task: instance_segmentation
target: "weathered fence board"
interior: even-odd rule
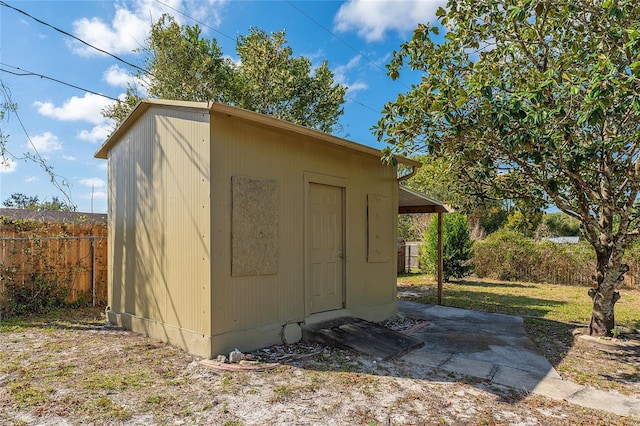
[[[107,229],[105,224],[86,223],[74,224],[45,223],[32,221],[18,221],[0,225],[0,295],[4,290],[8,279],[20,285],[29,285],[33,276],[42,276],[55,281],[69,289],[68,301],[72,302],[81,298],[95,306],[107,304]]]

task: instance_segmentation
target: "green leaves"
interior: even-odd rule
[[[467,2],[452,0],[435,15],[448,28],[444,39],[435,36],[428,23],[419,27],[410,41],[402,44],[389,66],[391,76],[396,79],[404,72],[418,72],[422,82],[386,107],[375,131],[376,137],[389,143],[392,151],[405,154],[431,152],[454,161],[454,168],[468,177],[461,188],[471,197],[529,198],[539,206],[551,200],[558,207],[580,217],[596,244],[601,231],[592,217],[608,209],[623,217],[629,217],[630,206],[640,193],[640,170],[635,170],[635,163],[640,154],[637,142],[640,138],[640,10],[635,0],[606,0],[595,3],[589,0],[536,2],[526,0],[503,3],[490,0]],[[629,219],[623,233],[636,231],[637,221]]]
[[[287,45],[284,31],[269,33],[257,28],[251,28],[248,34],[237,38],[236,50],[240,59],[237,64],[225,57],[215,39],[204,39],[198,26],[181,26],[170,15],[163,15],[152,27],[148,43],[144,50],[147,54],[145,64],[151,75],[139,76],[149,81],[147,89],[151,97],[180,100],[201,101],[218,101],[266,114],[322,131],[331,133],[342,112],[346,87],[336,83],[326,61],[313,70],[310,59],[303,57],[293,57],[292,49]],[[136,89],[130,86],[125,100],[107,109],[103,114],[121,123],[139,99]]]

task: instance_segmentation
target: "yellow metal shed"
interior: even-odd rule
[[[256,113],[221,104],[157,100],[143,100],[97,152],[95,157],[108,159],[109,187],[109,321],[168,342],[199,356],[212,357],[236,348],[246,351],[299,338],[300,324],[349,315],[379,322],[396,314],[396,237],[399,188],[396,167],[383,164],[378,150]],[[417,201],[412,193],[411,204],[430,204],[431,200]],[[412,160],[400,159],[405,164],[413,168],[420,165]]]

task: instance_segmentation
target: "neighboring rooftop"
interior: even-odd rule
[[[578,244],[581,237],[577,236],[565,236],[561,237],[546,237],[541,240],[553,242],[559,244]]]

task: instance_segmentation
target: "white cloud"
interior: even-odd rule
[[[11,173],[16,171],[17,167],[17,162],[9,158],[0,156],[0,173]]]
[[[356,91],[368,89],[368,84],[362,81],[349,82],[347,75],[350,71],[354,69],[358,70],[358,66],[360,62],[362,57],[361,55],[357,55],[348,62],[347,64],[338,66],[333,69],[334,77],[335,81],[339,84],[347,86],[348,91],[352,93]]]
[[[38,177],[34,176],[27,176],[24,180],[25,183],[29,183],[36,182],[39,180]]]
[[[111,132],[111,127],[105,124],[95,126],[90,130],[82,130],[77,134],[77,138],[81,140],[87,141],[93,143],[101,142],[105,141]]]
[[[64,160],[71,161],[77,161],[77,158],[73,156],[67,155],[62,155],[62,157]]]
[[[82,98],[74,96],[65,102],[62,106],[58,107],[50,102],[43,102],[37,101],[33,104],[38,108],[38,112],[44,116],[63,121],[76,121],[83,120],[97,125],[105,122],[105,118],[101,114],[101,110],[112,103],[113,101],[98,95],[86,93]]]
[[[216,27],[220,25],[222,21],[221,14],[223,7],[229,2],[226,0],[206,0],[208,1],[201,2],[195,1],[187,3],[188,14],[194,18],[199,20],[206,19],[212,26]],[[206,27],[202,30],[207,31]]]
[[[111,65],[103,74],[103,80],[115,87],[126,88],[130,85],[134,87],[138,90],[138,95],[145,98],[148,94],[146,88],[149,84],[143,78],[139,78],[132,74],[127,70],[116,65]],[[125,94],[121,94],[120,99],[124,100]]]
[[[128,84],[132,83],[135,77],[125,69],[120,67],[117,65],[111,65],[103,74],[103,78],[106,82],[112,86],[126,88]]]
[[[92,195],[93,195],[93,199],[97,200],[100,199],[106,200],[108,198],[107,193],[108,192],[102,191],[94,191]]]
[[[95,191],[87,193],[80,195],[80,197],[78,198],[89,200],[93,199],[94,200],[103,200],[107,199],[107,192],[103,191]]]
[[[34,150],[41,154],[57,151],[62,149],[62,145],[59,141],[57,136],[50,132],[46,132],[41,135],[37,135],[30,138],[30,142],[27,144],[29,149]]]
[[[106,182],[104,179],[98,178],[86,178],[78,180],[80,181],[78,182],[82,185],[89,187],[99,188],[106,187]]]
[[[358,35],[369,41],[378,41],[382,39],[387,31],[395,31],[404,34],[416,28],[418,23],[435,22],[435,12],[440,6],[444,6],[446,2],[442,0],[422,0],[414,1],[380,0],[376,1],[364,0],[350,0],[340,7],[334,19],[334,26],[336,31],[342,32],[357,31]]]
[[[110,23],[98,17],[82,18],[73,22],[73,31],[74,35],[92,45],[113,54],[129,53],[145,44],[147,33],[153,23],[157,21],[163,13],[168,13],[174,16],[178,22],[182,23],[182,15],[174,10],[182,11],[196,19],[207,19],[208,23],[217,26],[221,23],[220,12],[226,1],[222,0],[209,0],[205,2],[194,1],[185,3],[181,0],[164,0],[168,7],[154,0],[136,0],[128,7],[122,2],[114,2],[115,14]],[[100,52],[74,40],[69,45],[75,53],[84,56],[100,55]]]
[[[113,54],[130,53],[137,48],[143,46],[152,22],[158,19],[161,14],[157,6],[150,4],[151,7],[144,12],[144,1],[136,1],[133,12],[120,3],[115,3],[115,14],[111,22],[105,22],[100,17],[82,18],[73,22],[73,34],[91,45]],[[69,42],[70,46],[75,53],[84,56],[100,55],[101,53],[97,50],[73,40]]]
[[[356,82],[348,84],[347,90],[349,93],[353,93],[357,91],[366,90],[370,87],[367,83],[360,81],[356,81]]]

